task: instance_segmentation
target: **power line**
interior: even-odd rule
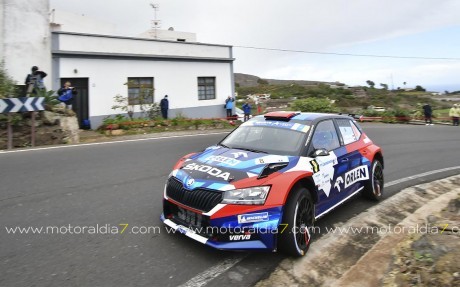
[[[248,46],[243,46],[235,45],[232,47],[247,49],[263,50],[270,51],[288,52],[293,53],[315,54],[324,55],[344,56],[361,57],[384,58],[407,59],[435,60],[452,60],[456,61],[460,60],[460,58],[450,57],[433,57],[411,56],[398,56],[388,55],[366,54],[340,53],[332,52],[320,52],[316,51],[296,50],[287,49],[271,48],[258,47]]]

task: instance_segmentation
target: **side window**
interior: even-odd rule
[[[350,120],[346,119],[336,119],[342,137],[345,145],[349,144],[356,141],[360,138],[361,134],[361,133],[354,123]]]
[[[341,146],[340,145],[337,133],[334,124],[332,120],[321,121],[316,127],[316,128],[312,137],[312,144],[314,149],[325,149],[329,151],[333,150]]]

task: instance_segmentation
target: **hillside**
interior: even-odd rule
[[[236,86],[243,87],[254,87],[259,85],[258,81],[260,80],[264,81],[270,85],[289,85],[293,84],[301,86],[310,87],[316,86],[320,84],[336,84],[338,83],[324,82],[317,81],[297,80],[286,80],[268,79],[262,78],[252,75],[240,73],[234,73]]]
[[[351,87],[335,82],[334,83],[313,81],[283,80],[265,79],[252,75],[235,73],[235,84],[239,99],[245,99],[248,94],[270,94],[272,99],[263,103],[266,108],[281,109],[286,109],[291,105],[293,100],[299,100],[312,98],[321,99],[332,102],[334,107],[343,112],[349,112],[356,113],[366,109],[371,106],[383,107],[388,110],[420,111],[422,105],[426,103],[431,104],[434,109],[443,109],[450,108],[452,101],[448,101],[444,99],[438,100],[429,92],[380,89],[363,86],[359,87]]]

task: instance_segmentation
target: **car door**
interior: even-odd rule
[[[337,179],[337,181],[342,181],[344,194],[347,197],[357,192],[364,184],[369,177],[369,167],[365,159],[362,155],[359,150],[362,146],[360,139],[362,134],[358,128],[351,119],[335,119],[338,129],[341,141],[346,151],[346,157],[343,159],[348,163],[347,170],[342,176],[341,174],[342,179]]]
[[[341,201],[344,196],[341,189],[334,187],[337,176],[346,171],[349,162],[344,148],[341,148],[341,144],[339,138],[335,125],[332,119],[324,120],[316,124],[314,131],[311,137],[310,144],[308,151],[308,155],[312,156],[315,150],[326,149],[330,154],[326,156],[314,156],[310,162],[314,173],[312,177],[318,190],[318,203],[316,207],[315,216],[318,216],[329,211],[337,203]]]

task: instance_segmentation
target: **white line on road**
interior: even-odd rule
[[[46,147],[35,148],[18,150],[0,150],[0,154],[12,153],[16,153],[36,151],[47,150],[67,148],[82,147],[92,146],[99,145],[103,145],[114,144],[132,142],[145,141],[176,138],[189,137],[195,137],[199,136],[214,135],[227,134],[230,132],[219,132],[217,133],[191,134],[187,135],[166,136],[160,137],[142,138],[138,139],[134,139],[114,141],[105,142],[89,143],[83,144],[65,145]]]
[[[221,275],[226,271],[231,268],[246,257],[237,258],[227,259],[223,261],[211,268],[199,274],[178,287],[199,287],[207,285],[211,281]],[[451,167],[435,170],[415,175],[392,181],[385,184],[385,187],[389,187],[398,184],[406,182],[412,180],[435,174],[439,173],[453,170],[460,169],[460,166]]]
[[[452,167],[435,170],[433,170],[428,172],[422,173],[415,175],[406,177],[401,179],[395,180],[385,184],[384,187],[388,187],[401,183],[416,179],[431,175],[444,172],[453,170],[460,169],[460,166],[456,166]]]
[[[203,286],[207,284],[212,280],[220,275],[238,263],[246,257],[244,255],[243,257],[226,259],[218,264],[214,266],[199,274],[183,284],[178,287],[199,287]]]

